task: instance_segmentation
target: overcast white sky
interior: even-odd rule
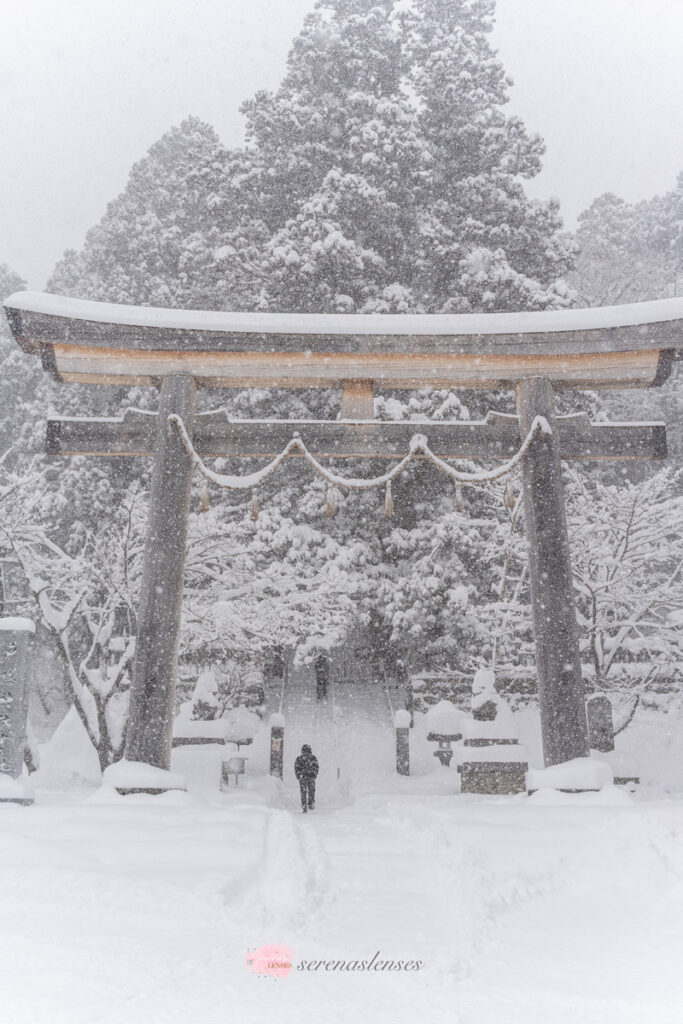
[[[190,113],[213,124],[226,145],[239,144],[243,135],[239,104],[258,88],[278,86],[291,40],[315,0],[0,0],[0,110],[0,262],[6,262],[39,289],[66,247],[80,247],[86,230],[100,218],[108,201],[123,189],[130,167],[164,131]],[[494,41],[515,84],[510,107],[547,140],[544,173],[528,186],[532,195],[560,197],[568,226],[598,193],[610,190],[631,201],[670,189],[683,165],[683,133],[681,129],[683,0],[498,0],[498,20]]]

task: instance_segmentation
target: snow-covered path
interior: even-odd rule
[[[338,807],[348,802],[352,794],[363,790],[367,783],[375,784],[378,770],[382,776],[392,769],[395,758],[393,731],[385,692],[378,685],[369,685],[365,682],[331,680],[326,698],[316,700],[314,673],[309,667],[298,670],[285,688],[282,708],[285,718],[285,744],[284,795],[287,806],[293,809],[299,806],[299,791],[293,772],[293,763],[303,743],[309,743],[320,761],[320,773],[317,785],[317,808]],[[275,693],[271,698],[275,707]]]
[[[250,747],[247,776],[224,794],[205,785],[212,773],[197,772],[191,793],[125,798],[72,781],[60,790],[53,755],[37,775],[37,803],[32,808],[0,807],[0,1020],[19,1024],[221,1024],[228,1021],[298,1024],[308,1017],[331,1024],[411,1024],[418,1018],[437,1024],[676,1024],[683,1018],[683,792],[663,801],[647,785],[634,801],[619,791],[584,795],[487,798],[460,796],[456,771],[435,765],[431,749],[413,738],[414,775],[397,777],[387,695],[382,689],[349,681],[331,687],[327,699],[317,703],[312,672],[303,670],[285,693],[285,777],[282,784],[268,777],[268,727]],[[292,762],[302,743],[310,741],[321,761],[317,810],[302,816]],[[296,967],[281,979],[254,974],[246,964],[248,952],[274,943],[290,948]],[[420,971],[299,970],[304,961],[370,961],[375,954],[381,959],[421,961]],[[73,748],[78,738],[70,731],[52,753]],[[212,759],[202,747],[183,756]],[[271,693],[270,708],[279,709],[279,693]]]
[[[683,1005],[683,807],[678,801],[611,806],[568,798],[560,805],[519,798],[482,800],[429,793],[413,778],[401,790],[368,792],[341,806],[304,817],[279,805],[277,794],[238,791],[205,799],[179,794],[163,798],[45,795],[34,808],[0,808],[0,947],[2,1018],[17,1024],[149,1024],[242,1021],[410,1022],[417,1018],[466,1024],[679,1022]],[[245,965],[247,951],[272,942],[289,946],[296,961],[385,958],[422,960],[420,972],[293,971],[282,980],[254,975]]]

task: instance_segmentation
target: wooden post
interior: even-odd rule
[[[179,374],[164,377],[161,389],[147,535],[143,566],[142,586],[137,626],[136,650],[133,666],[129,724],[125,748],[125,759],[144,763],[168,770],[170,766],[173,714],[188,516],[191,490],[192,462],[176,431],[167,422],[171,413],[180,416],[192,437],[196,405],[196,385],[191,375]]]
[[[374,388],[372,380],[347,381],[343,388],[341,402],[341,420],[372,420],[374,416]]]
[[[555,425],[553,389],[549,381],[540,377],[518,382],[516,392],[521,438],[526,436],[536,416],[545,417],[553,434],[537,434],[522,462],[525,518],[529,551],[529,562],[544,759],[546,766],[589,755],[585,705],[578,640],[558,436]]]

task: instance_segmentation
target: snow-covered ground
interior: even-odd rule
[[[208,784],[207,751],[179,754],[199,757],[189,793],[122,797],[56,773],[57,736],[37,778],[34,807],[0,806],[0,1019],[15,1024],[222,1024],[230,1022],[450,1022],[454,1024],[679,1023],[683,1010],[683,780],[669,796],[647,784],[634,798],[614,789],[576,797],[541,791],[533,797],[488,798],[459,796],[456,771],[439,767],[431,756],[416,759],[414,776],[399,779],[392,770],[392,735],[382,692],[369,697],[340,686],[322,707],[285,696],[287,773],[282,787],[265,774],[267,750],[263,735],[249,748],[248,775],[225,794]],[[318,810],[303,817],[290,762],[307,739],[322,759]],[[298,970],[301,961],[369,961],[378,951],[381,959],[422,961],[422,969],[409,971]],[[255,974],[246,964],[248,952],[274,943],[291,949],[295,965],[285,978]]]

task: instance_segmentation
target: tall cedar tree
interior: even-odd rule
[[[82,253],[68,253],[51,280],[53,290],[95,298],[173,306],[314,311],[452,311],[550,308],[568,303],[570,293],[561,280],[571,263],[571,246],[562,231],[556,202],[530,201],[522,182],[539,171],[543,143],[527,133],[521,121],[504,113],[509,81],[489,41],[494,7],[492,0],[415,0],[410,10],[392,0],[320,0],[292,45],[283,82],[275,93],[260,92],[245,104],[247,147],[227,153],[210,127],[192,117],[167,133],[133,169],[125,192],[110,205],[101,223],[89,233]]]

